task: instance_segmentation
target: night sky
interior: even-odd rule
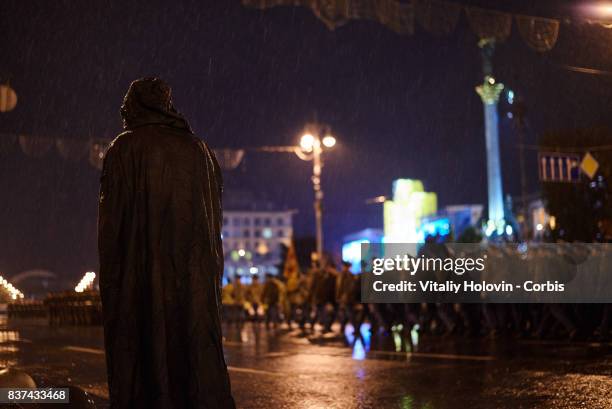
[[[486,186],[482,104],[473,87],[482,81],[480,51],[463,15],[453,34],[439,38],[418,28],[414,36],[400,36],[374,22],[354,22],[331,32],[306,8],[275,8],[264,12],[243,8],[238,0],[200,1],[3,1],[0,13],[0,80],[9,80],[20,100],[14,112],[0,114],[0,132],[79,138],[112,137],[120,131],[119,106],[131,79],[157,74],[173,85],[175,106],[187,116],[194,130],[214,148],[296,144],[304,124],[315,117],[331,126],[340,144],[327,157],[324,173],[326,239],[337,250],[343,235],[368,227],[382,227],[382,207],[364,204],[366,199],[391,192],[391,180],[402,177],[423,179],[427,190],[437,192],[440,205],[485,202]],[[97,270],[96,231],[98,172],[85,161],[75,163],[61,159],[54,150],[42,159],[28,158],[16,147],[0,156],[0,272],[7,276],[33,268],[50,269],[74,281],[87,269]],[[610,104],[612,76],[581,74],[564,69],[564,65],[612,70],[612,30],[578,21],[573,8],[560,2],[500,1],[476,4],[519,13],[564,18],[556,48],[544,54],[531,50],[521,39],[514,25],[511,38],[497,49],[494,62],[496,77],[523,98],[527,108],[527,144],[536,144],[538,135],[549,130],[611,125]],[[227,188],[247,188],[283,207],[298,209],[295,234],[302,236],[313,234],[311,165],[290,154],[248,153],[240,168],[225,174]],[[500,115],[504,189],[512,195],[520,194],[516,133],[506,115],[508,104],[500,103]],[[529,194],[539,190],[534,152],[528,156]]]

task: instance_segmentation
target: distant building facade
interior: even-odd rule
[[[282,260],[282,245],[289,246],[293,237],[292,210],[229,210],[224,212],[222,235],[225,258],[225,277],[247,276],[255,274],[263,275],[267,273],[278,274],[278,266]]]

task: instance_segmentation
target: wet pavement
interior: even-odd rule
[[[361,337],[354,338],[350,327],[344,335],[310,336],[288,329],[267,330],[263,325],[246,324],[242,326],[227,326],[225,348],[234,394],[239,408],[399,408],[403,409],[470,408],[612,408],[612,346],[608,344],[553,342],[525,340],[491,340],[418,336],[415,331],[404,336],[399,334],[371,336],[364,328]],[[26,371],[42,386],[78,385],[92,394],[100,408],[108,407],[101,327],[69,327],[51,328],[43,321],[30,320],[5,323],[0,333],[0,364]]]

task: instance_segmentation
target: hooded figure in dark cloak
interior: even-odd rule
[[[223,256],[220,230],[222,221],[221,197],[222,183],[220,168],[211,149],[193,134],[187,122],[172,106],[170,88],[158,78],[146,78],[132,82],[126,95],[121,110],[125,131],[116,138],[107,150],[102,173],[99,206],[99,229],[100,279],[110,400],[112,409],[162,408],[167,409],[211,408],[235,408],[223,352],[220,319],[220,281],[223,269]]]

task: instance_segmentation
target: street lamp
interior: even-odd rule
[[[297,146],[266,146],[255,148],[254,150],[266,152],[293,152],[301,159],[307,161],[313,160],[313,174],[311,178],[313,184],[314,194],[314,205],[316,228],[316,251],[318,262],[322,267],[323,249],[322,206],[323,192],[321,188],[321,173],[323,165],[322,156],[323,151],[331,148],[336,145],[336,138],[332,135],[328,126],[317,123],[311,123],[306,128]]]
[[[612,15],[612,3],[608,2],[598,2],[584,3],[578,6],[581,12],[588,18],[596,18],[609,19]]]
[[[315,138],[312,134],[306,133],[301,137],[300,144],[301,149],[306,152],[311,152],[313,149],[315,142]]]
[[[324,146],[328,148],[332,148],[336,144],[336,140],[333,136],[329,135],[326,135],[323,139],[322,141]]]
[[[303,160],[313,160],[313,174],[311,178],[313,184],[314,196],[314,206],[316,230],[316,252],[319,265],[322,268],[323,252],[323,237],[322,214],[322,206],[323,192],[321,186],[321,176],[323,164],[322,157],[323,150],[334,147],[336,143],[336,139],[329,133],[329,129],[319,124],[311,124],[307,127],[308,131],[303,134],[300,140],[300,145],[295,150],[296,155]],[[324,135],[322,139],[320,135]]]

